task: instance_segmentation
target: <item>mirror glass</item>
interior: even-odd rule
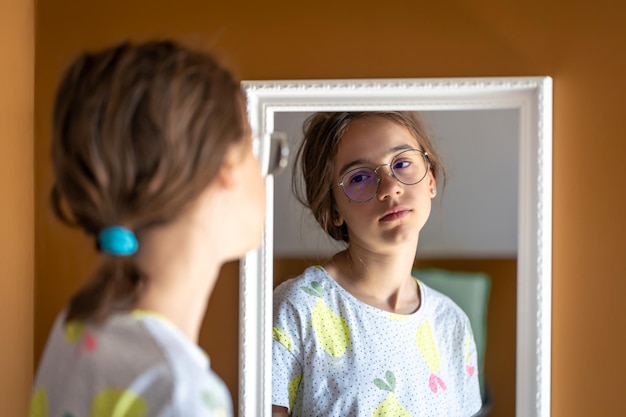
[[[495,347],[487,346],[487,362],[510,362],[509,372],[503,372],[494,383],[509,387],[516,416],[549,416],[550,370],[551,164],[551,80],[547,77],[455,79],[256,81],[243,82],[248,98],[248,111],[253,131],[263,133],[282,131],[287,133],[293,157],[301,137],[303,121],[314,111],[397,110],[415,110],[420,112],[436,143],[448,175],[447,185],[435,200],[429,221],[421,233],[416,263],[420,267],[455,268],[483,270],[497,268],[496,276],[492,276],[492,296],[503,319],[489,320],[491,339],[500,337]],[[291,171],[290,167],[279,176],[267,179],[268,207],[263,244],[259,250],[249,253],[242,262],[240,290],[241,306],[239,412],[241,416],[256,415],[271,416],[271,293],[274,286],[285,279],[298,275],[308,265],[319,262],[343,247],[324,234],[291,194]],[[270,150],[261,144],[261,156]]]

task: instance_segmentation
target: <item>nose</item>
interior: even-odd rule
[[[401,195],[403,191],[402,185],[393,175],[390,164],[385,164],[377,167],[375,171],[379,177],[380,180],[377,194],[377,198],[381,201],[393,195]],[[384,167],[384,171],[380,169]]]

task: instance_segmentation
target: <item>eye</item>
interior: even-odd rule
[[[358,170],[352,171],[347,174],[346,177],[348,184],[359,184],[365,182],[369,180],[373,177],[373,171],[364,169],[360,169]]]
[[[403,169],[407,168],[411,166],[413,162],[409,159],[402,159],[398,160],[395,160],[393,164],[393,168],[394,170]]]

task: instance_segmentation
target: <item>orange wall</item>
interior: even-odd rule
[[[540,2],[435,1],[373,2],[351,0],[306,2],[268,1],[209,2],[204,0],[152,1],[93,0],[88,2],[64,0],[38,0],[37,11],[35,114],[36,250],[35,355],[39,354],[54,316],[81,278],[88,274],[93,257],[92,244],[79,233],[66,231],[51,219],[47,205],[50,166],[48,161],[49,123],[53,93],[63,66],[81,49],[101,46],[128,37],[138,39],[156,36],[170,36],[212,45],[246,79],[551,75],[554,80],[554,172],[552,416],[560,417],[624,414],[623,377],[626,371],[621,344],[614,341],[626,324],[622,298],[626,291],[626,257],[623,253],[626,224],[623,215],[626,198],[625,178],[626,126],[623,122],[623,99],[626,95],[625,12],[616,9],[618,3],[562,1]],[[224,319],[206,322],[204,336],[217,338],[236,324],[236,274],[231,272],[212,298],[231,308],[232,324]],[[231,334],[222,348],[208,349],[216,364],[224,351],[237,349]]]
[[[34,269],[33,126],[33,111],[34,33],[33,0],[2,1],[0,7],[0,146],[0,260],[1,269],[0,278],[0,392],[1,415],[14,416],[25,415],[33,368],[33,291]]]

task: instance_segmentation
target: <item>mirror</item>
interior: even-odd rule
[[[509,77],[502,78],[247,81],[243,83],[247,94],[250,123],[254,132],[268,132],[295,127],[295,135],[301,135],[301,123],[308,114],[317,111],[414,110],[422,113],[441,151],[450,176],[441,205],[435,203],[431,217],[423,232],[430,236],[421,238],[417,257],[460,256],[512,256],[516,258],[517,280],[516,289],[515,404],[516,416],[544,417],[550,414],[551,280],[552,84],[550,77]],[[275,247],[279,254],[287,247],[311,257],[325,256],[329,240],[321,235],[299,245],[284,242],[285,237],[274,233],[275,196],[288,195],[291,189],[284,190],[286,179],[269,177],[266,182],[268,207],[262,247],[245,255],[240,267],[240,355],[239,416],[271,416],[271,343],[272,298]],[[485,227],[446,210],[459,206],[454,200],[473,202],[476,196],[461,196],[463,188],[476,186],[478,182],[492,197],[487,205],[489,210],[483,210]],[[489,177],[502,179],[499,192],[497,183],[487,185],[464,174],[462,159],[468,156],[479,159]],[[468,121],[483,119],[488,128],[477,136],[488,142],[469,143],[466,134]],[[296,236],[302,236],[307,223],[297,214],[290,217],[296,226],[279,228],[295,230]],[[482,228],[480,233],[464,228],[463,223]],[[269,142],[260,147],[261,157],[269,152]],[[454,178],[468,181],[468,186],[453,183]],[[453,127],[464,120],[465,127]],[[482,238],[469,240],[465,235]],[[462,172],[456,175],[454,166]]]

